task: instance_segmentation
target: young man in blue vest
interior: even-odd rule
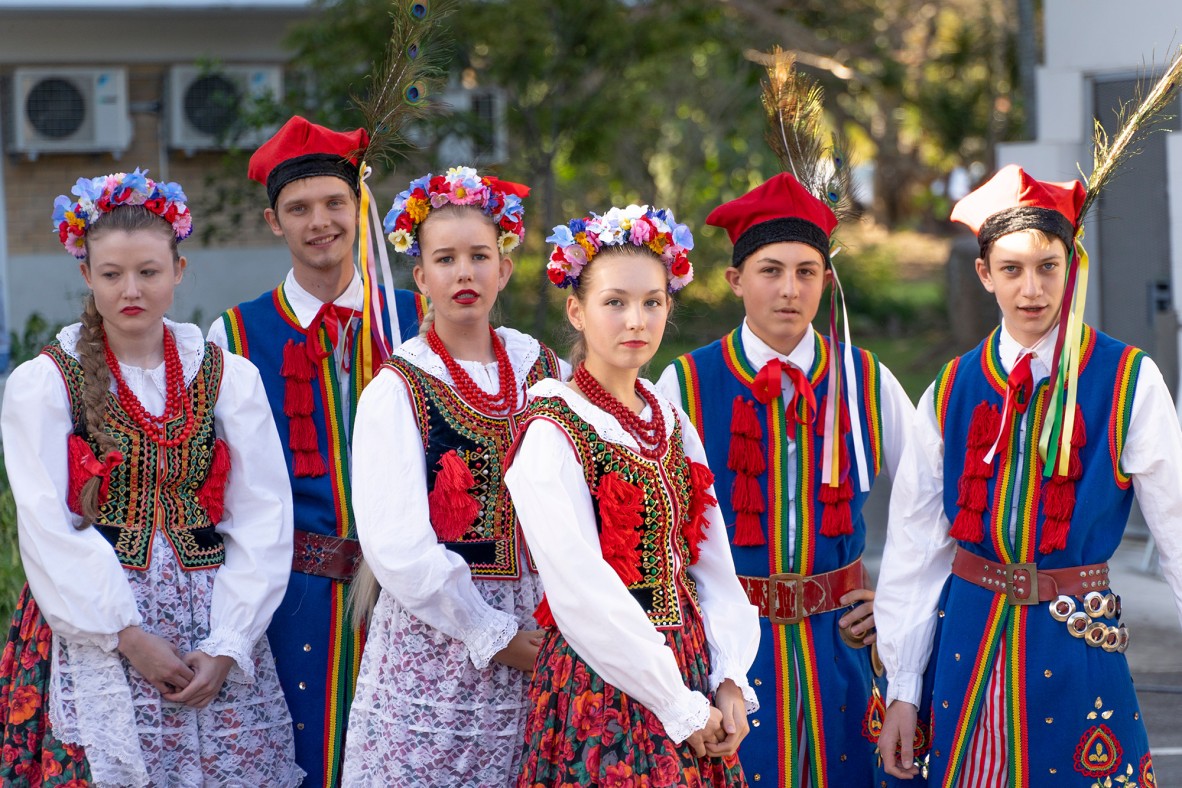
[[[830,208],[787,174],[779,174],[747,194],[712,211],[706,223],[726,229],[734,246],[733,262],[725,277],[745,308],[744,323],[722,339],[679,358],[663,373],[658,386],[686,410],[704,441],[741,580],[761,615],[761,640],[757,659],[749,674],[763,705],[739,754],[751,784],[814,788],[878,785],[873,740],[881,720],[881,699],[874,691],[870,644],[874,642],[871,592],[861,560],[866,537],[861,505],[882,465],[893,476],[914,411],[895,377],[870,352],[834,344],[811,327],[831,277],[830,235],[838,221]]]
[[[978,277],[999,304],[1003,322],[977,348],[948,363],[920,401],[913,434],[893,489],[888,537],[876,603],[881,653],[889,677],[888,707],[880,741],[890,775],[907,778],[919,769],[906,732],[915,727],[918,707],[931,719],[932,742],[926,765],[930,783],[951,788],[1007,788],[1011,786],[1156,785],[1148,743],[1125,656],[1129,636],[1109,582],[1107,562],[1121,541],[1134,495],[1161,550],[1163,571],[1182,610],[1182,435],[1168,390],[1157,367],[1144,353],[1077,322],[1061,320],[1065,298],[1088,265],[1076,238],[1085,197],[1083,184],[1040,182],[1012,164],[957,204],[951,217],[973,229],[979,241]]]
[[[381,292],[377,310],[364,303],[364,287],[353,258],[357,243],[360,179],[356,157],[369,143],[365,129],[339,133],[295,116],[255,152],[249,163],[248,177],[266,186],[270,206],[263,213],[275,236],[283,238],[291,253],[292,269],[276,289],[226,311],[211,327],[208,340],[250,359],[259,368],[279,432],[284,441],[293,494],[296,535],[292,573],[285,598],[267,631],[295,728],[296,759],[308,775],[305,785],[328,786],[338,784],[347,720],[362,649],[362,635],[352,624],[345,602],[360,554],[351,513],[348,451],[352,421],[361,389],[385,357],[378,340],[362,333],[363,312],[371,308],[371,324],[384,320],[394,345],[416,334],[425,305],[420,297],[408,291]]]

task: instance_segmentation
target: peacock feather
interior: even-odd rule
[[[454,11],[455,3],[448,0],[401,2],[391,12],[391,33],[382,58],[367,77],[362,93],[351,96],[361,112],[370,137],[367,150],[355,152],[367,160],[388,162],[393,154],[409,146],[402,132],[407,122],[424,116],[430,105],[426,98],[446,73],[449,55],[441,34],[444,20]]]
[[[854,211],[852,173],[847,145],[838,133],[826,134],[822,88],[815,80],[797,69],[795,55],[775,46],[770,53],[760,53],[752,58],[766,67],[767,75],[763,82],[762,102],[768,119],[767,141],[780,163],[782,170],[789,173],[811,193],[830,207],[840,221],[850,217]]]

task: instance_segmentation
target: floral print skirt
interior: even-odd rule
[[[21,592],[0,663],[0,722],[2,729],[2,757],[0,761],[0,785],[21,787],[52,786],[80,788],[91,785],[91,777],[83,747],[62,743],[55,737],[50,724],[48,710],[52,633],[26,586]]]
[[[540,786],[601,786],[605,788],[644,788],[746,786],[737,755],[724,759],[696,757],[688,743],[675,744],[665,733],[663,726],[649,709],[605,681],[576,653],[559,631],[551,629],[540,650],[529,692],[530,708],[518,788],[536,788]],[[674,654],[687,686],[710,697],[708,647],[701,619],[692,604],[687,604],[683,628],[665,631],[666,643]]]

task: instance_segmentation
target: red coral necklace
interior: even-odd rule
[[[665,454],[667,447],[667,440],[663,413],[657,397],[637,382],[635,390],[650,408],[652,414],[651,420],[646,422],[602,386],[586,368],[584,364],[580,364],[573,375],[573,381],[591,403],[614,417],[633,437],[637,442],[640,454],[648,459],[657,459]]]
[[[119,363],[104,335],[104,346],[107,365],[116,383],[117,394],[121,407],[150,439],[163,448],[172,448],[186,441],[191,435],[195,427],[191,400],[185,389],[183,370],[173,334],[164,326],[163,338],[165,377],[165,409],[160,417],[154,416],[147,411],[123,378]],[[183,409],[185,421],[183,428],[172,438],[166,438],[167,426]]]
[[[453,357],[432,325],[425,338],[429,346],[442,360],[450,375],[455,386],[465,400],[484,412],[496,415],[511,413],[517,401],[515,376],[507,352],[503,343],[490,325],[489,331],[499,376],[499,391],[495,394],[488,394],[475,382]]]

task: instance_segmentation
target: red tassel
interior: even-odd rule
[[[757,513],[743,512],[736,512],[735,530],[732,542],[735,546],[758,546],[766,544],[766,540],[763,534],[761,520]]]
[[[762,491],[757,478],[740,474],[736,474],[732,484],[732,507],[735,512],[758,514],[765,512],[765,504]]]
[[[325,463],[319,452],[318,439],[311,415],[314,410],[314,399],[310,382],[315,374],[315,368],[308,356],[304,344],[289,340],[284,347],[280,375],[285,378],[284,413],[289,419],[289,431],[288,446],[293,455],[293,474],[298,477],[317,477],[327,474]]]
[[[688,516],[683,527],[683,534],[686,540],[690,554],[690,564],[696,564],[700,556],[700,543],[706,539],[705,531],[709,524],[705,512],[708,507],[717,505],[717,500],[708,491],[714,480],[713,473],[703,464],[691,461],[690,466],[691,488],[691,497]]]
[[[90,446],[80,435],[71,434],[68,439],[68,472],[67,505],[72,512],[81,515],[80,493],[82,489],[89,480],[95,476],[102,476],[97,502],[101,505],[108,500],[110,472],[123,461],[123,454],[115,450],[108,452],[103,461],[99,461],[95,456]]]
[[[727,467],[738,474],[756,477],[762,475],[766,468],[766,462],[761,444],[758,440],[749,439],[737,434],[732,434],[728,454]]]
[[[1080,450],[1086,443],[1086,430],[1081,406],[1076,405],[1067,476],[1056,474],[1044,482],[1041,496],[1044,519],[1038,551],[1044,555],[1055,551],[1065,549],[1076,502],[1075,487],[1083,472]]]
[[[996,437],[1000,422],[1000,413],[986,402],[981,402],[974,410],[970,423],[962,475],[958,482],[958,510],[949,535],[958,540],[979,543],[984,539],[984,516],[988,503],[988,491],[987,480],[992,477],[994,470],[993,463],[985,463],[984,457]]]
[[[70,434],[68,441],[68,479],[67,504],[70,510],[76,514],[82,515],[80,500],[81,489],[95,473],[87,470],[87,465],[96,461],[92,450],[88,443],[80,436],[76,434]]]
[[[318,451],[293,451],[293,475],[297,477],[319,477],[327,474],[327,467]]]
[[[443,542],[457,541],[465,534],[477,518],[480,508],[479,503],[469,492],[476,482],[467,466],[453,449],[441,456],[433,488],[428,497],[430,517],[438,538]]]
[[[224,511],[224,503],[225,491],[231,466],[229,447],[223,439],[217,439],[214,444],[210,467],[206,478],[197,494],[197,500],[206,511],[212,524],[216,524],[222,521]]]
[[[318,454],[318,442],[314,422],[310,416],[297,416],[289,419],[289,447],[295,452],[314,452]]]
[[[827,537],[835,537],[853,533],[852,518],[850,503],[853,497],[852,484],[847,473],[837,487],[822,483],[818,492],[818,499],[823,504],[821,534]]]
[[[600,538],[602,555],[626,584],[631,585],[644,579],[639,569],[640,559],[638,552],[641,535],[639,529],[643,523],[644,494],[638,487],[621,479],[618,473],[613,471],[602,476],[594,493],[598,501],[601,524]]]
[[[534,611],[533,616],[539,627],[543,629],[549,629],[556,628],[556,623],[553,617],[549,604],[547,596],[543,594],[542,599]]]
[[[983,518],[981,513],[965,508],[960,508],[950,531],[952,539],[977,543],[982,543],[984,536]]]
[[[310,416],[314,410],[314,403],[311,382],[288,377],[285,381],[284,412],[288,417],[303,416]]]
[[[741,396],[737,396],[733,403],[732,410],[731,435],[739,435],[743,437],[758,441],[762,439],[762,429],[755,411],[754,407],[750,401]]]
[[[303,343],[297,343],[293,340],[288,340],[284,348],[280,375],[285,378],[293,378],[303,381],[310,381],[315,375],[315,368],[310,359]]]

